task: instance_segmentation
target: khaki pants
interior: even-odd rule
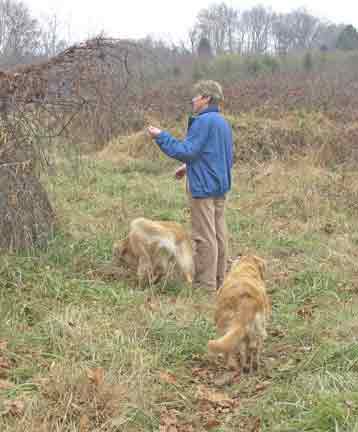
[[[190,198],[192,233],[192,238],[194,250],[194,272],[193,287],[202,287],[210,291],[214,291],[222,285],[226,270],[227,252],[226,227],[225,220],[225,197],[217,198]]]

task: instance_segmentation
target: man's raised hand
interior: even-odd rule
[[[161,132],[161,129],[158,128],[151,125],[147,127],[147,131],[152,138],[156,138]]]

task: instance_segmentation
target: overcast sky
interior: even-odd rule
[[[214,3],[218,3],[222,1],[200,0],[47,0],[23,0],[35,17],[55,14],[64,25],[65,36],[73,41],[85,40],[88,36],[94,36],[103,30],[107,36],[125,38],[140,38],[149,34],[166,38],[176,42],[187,37],[188,29],[194,24],[196,16],[200,9],[205,8]],[[224,2],[238,10],[248,9],[258,4],[271,8],[276,12],[288,12],[299,7],[304,7],[314,15],[332,22],[350,24],[358,27],[358,0],[309,0],[263,0],[259,1],[249,0],[228,0]]]

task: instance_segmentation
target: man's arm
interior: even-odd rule
[[[208,124],[199,118],[195,122],[191,127],[188,134],[184,140],[179,140],[177,139],[167,132],[161,130],[152,126],[148,126],[148,131],[151,136],[156,139],[156,141],[162,151],[170,157],[185,162],[196,159],[202,150],[203,147],[207,141],[208,133]]]

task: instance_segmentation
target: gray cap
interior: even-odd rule
[[[223,91],[221,86],[218,82],[211,80],[204,80],[197,82],[193,87],[194,96],[195,95],[210,96],[212,99],[212,103],[218,103],[224,100],[224,98]]]

